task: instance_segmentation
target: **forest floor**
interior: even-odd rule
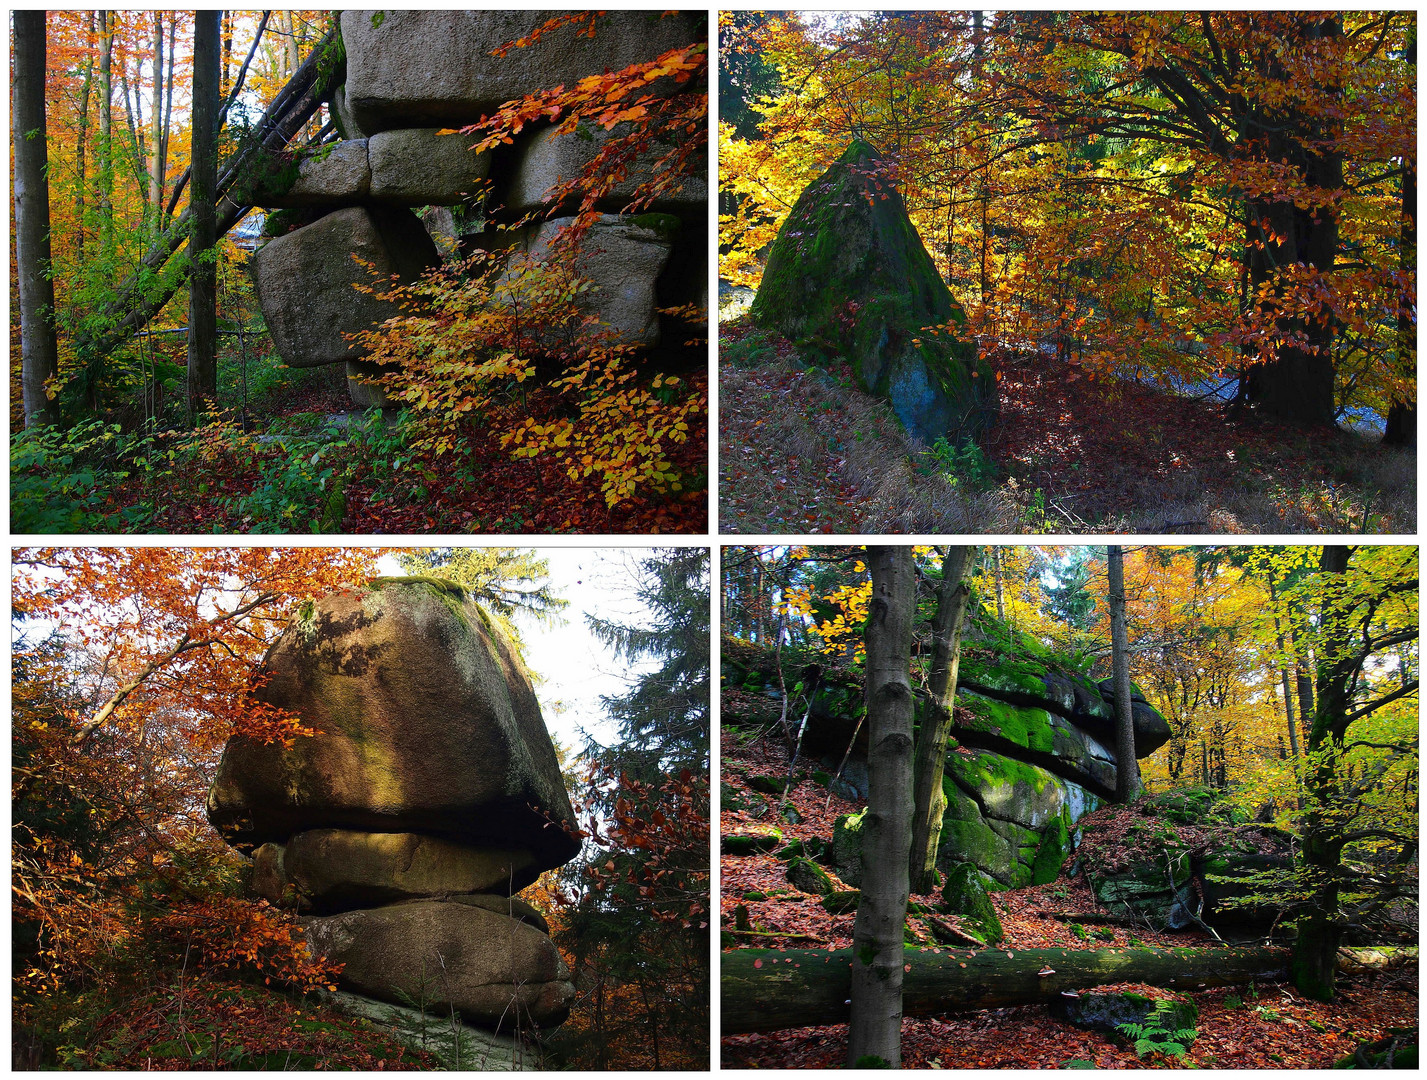
[[[707,417],[693,419],[689,439],[667,453],[684,490],[664,495],[642,489],[615,507],[607,506],[597,477],[570,478],[553,457],[515,459],[499,445],[504,415],[470,427],[464,446],[442,455],[410,447],[404,435],[374,413],[354,411],[341,365],[305,370],[279,369],[264,394],[248,402],[245,416],[202,429],[98,439],[88,448],[61,447],[18,461],[12,452],[12,530],[19,532],[236,533],[648,533],[701,533],[707,531]],[[554,415],[554,406],[531,399],[519,414],[542,420]],[[706,393],[703,377],[689,380],[694,393]]]
[[[949,459],[913,444],[885,403],[856,390],[848,364],[826,369],[805,366],[791,342],[754,327],[745,317],[720,326],[720,528],[727,533],[930,533],[975,532],[1287,533],[1332,532],[1412,533],[1416,527],[1415,450],[1386,448],[1368,437],[1336,429],[1300,430],[1135,383],[1089,379],[1064,363],[1032,353],[994,359],[1000,395],[1000,417],[976,453]]]
[[[903,1019],[902,1068],[1060,1068],[1072,1060],[1092,1062],[1099,1068],[1326,1068],[1364,1042],[1385,1036],[1387,1029],[1417,1024],[1418,982],[1416,966],[1402,971],[1338,978],[1339,997],[1330,1004],[1303,999],[1290,985],[1265,983],[1247,988],[1217,988],[1186,993],[1199,1009],[1198,1036],[1184,1058],[1137,1058],[1132,1045],[1059,1021],[1041,1004]],[[787,840],[830,839],[836,817],[861,810],[863,804],[844,800],[810,778],[813,762],[802,761],[787,796],[803,819],[794,825],[778,817],[779,798],[754,792],[747,785],[747,776],[768,776],[782,782],[788,771],[788,751],[775,737],[752,740],[725,727],[722,733],[723,782],[748,809],[721,811],[721,834],[728,835],[752,825],[778,825]],[[746,906],[752,926],[782,938],[789,948],[850,948],[855,914],[835,916],[787,881],[786,864],[769,854],[721,857],[721,930],[734,930],[736,907]],[[1095,911],[1093,896],[1084,881],[1062,878],[1050,884],[990,894],[1006,934],[1002,949],[1127,947],[1131,945],[1194,946],[1211,942],[1201,931],[1158,933],[1143,927],[1106,926],[1092,946],[1077,937],[1068,923],[1046,917],[1045,912]],[[723,1068],[842,1068],[846,1062],[847,1024],[724,1036],[721,1042]],[[927,926],[913,915],[908,925],[928,949],[938,947]],[[742,944],[777,948],[778,937],[759,937]],[[939,906],[939,896],[912,896],[923,907]],[[766,893],[767,900],[744,900],[749,892]]]

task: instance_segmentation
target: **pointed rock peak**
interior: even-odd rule
[[[869,143],[861,139],[854,139],[838,160],[838,164],[858,164],[868,162],[886,160],[882,154]]]

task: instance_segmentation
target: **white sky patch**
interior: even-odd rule
[[[535,689],[547,727],[558,742],[575,752],[582,749],[588,735],[606,746],[617,740],[618,731],[605,712],[599,698],[627,692],[637,676],[657,667],[653,662],[632,666],[614,656],[589,630],[585,614],[628,625],[639,625],[651,616],[636,597],[638,560],[648,555],[648,549],[592,548],[536,548],[534,553],[548,561],[553,594],[569,601],[561,620],[551,626],[517,614],[516,619],[526,643],[525,654],[530,671],[538,680]],[[382,572],[397,575],[404,573],[391,558],[382,560]]]

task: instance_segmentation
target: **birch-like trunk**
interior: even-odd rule
[[[913,700],[909,671],[915,580],[911,547],[869,547],[867,560],[873,585],[866,626],[866,702],[869,730],[869,800],[863,826],[863,886],[854,928],[848,1061],[851,1067],[900,1067],[901,998],[904,956],[903,937],[908,891],[912,785],[911,779]]]
[[[1116,802],[1131,803],[1140,794],[1140,779],[1135,749],[1129,666],[1128,641],[1126,624],[1123,549],[1120,545],[1108,545],[1109,602],[1112,642],[1112,667],[1116,720]]]

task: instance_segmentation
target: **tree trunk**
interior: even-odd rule
[[[1291,685],[1290,670],[1291,665],[1279,614],[1278,613],[1276,588],[1271,568],[1268,577],[1270,600],[1274,610],[1274,624],[1278,649],[1284,660],[1280,667],[1280,673],[1285,706],[1290,748],[1295,762],[1299,756],[1299,749],[1294,704],[1294,693],[1295,687]]]
[[[867,558],[873,586],[866,626],[866,706],[869,729],[869,798],[863,824],[863,888],[855,922],[850,992],[851,1022],[847,1060],[852,1067],[900,1067],[900,1032],[902,1015],[903,939],[908,890],[908,855],[910,842],[913,697],[909,674],[913,615],[915,606],[915,574],[911,547],[868,547]]]
[[[994,580],[995,598],[997,617],[999,621],[1004,622],[1006,617],[1005,612],[1003,578],[1003,552],[999,545],[993,548],[994,562]]]
[[[1397,314],[1397,371],[1399,378],[1410,378],[1415,388],[1416,362],[1416,307],[1415,303],[1416,239],[1415,216],[1417,211],[1415,159],[1404,159],[1403,166],[1399,251],[1399,270],[1403,283]],[[1405,395],[1394,394],[1386,419],[1384,443],[1391,445],[1416,445],[1416,411],[1415,392],[1410,402]],[[1415,68],[1415,33],[1407,43],[1405,62]]]
[[[99,71],[99,135],[96,156],[99,207],[103,253],[106,259],[113,253],[113,210],[112,201],[113,179],[112,138],[112,69],[113,47],[112,12],[100,10],[101,40]]]
[[[153,12],[153,65],[150,154],[150,183],[149,200],[155,210],[155,223],[161,220],[164,181],[162,157],[163,131],[164,37],[163,11]]]
[[[1296,423],[1330,425],[1335,420],[1334,357],[1335,326],[1330,315],[1306,318],[1275,315],[1270,308],[1266,315],[1273,323],[1278,344],[1273,348],[1273,360],[1250,367],[1247,380],[1248,398],[1269,414]],[[1280,273],[1294,266],[1331,276],[1339,246],[1338,209],[1333,205],[1299,205],[1294,199],[1258,198],[1249,200],[1251,295],[1258,295],[1263,285],[1271,297],[1281,288]],[[1311,190],[1337,191],[1343,187],[1343,155],[1338,143],[1342,123],[1329,117],[1311,117],[1292,107],[1270,108],[1249,118],[1246,142],[1257,159],[1293,165],[1303,186]],[[1341,29],[1337,16],[1305,15],[1301,33],[1305,39],[1338,37]],[[1266,74],[1272,80],[1288,82],[1279,65],[1271,60]]]
[[[58,362],[49,211],[47,135],[45,100],[47,46],[45,10],[16,10],[14,14],[14,74],[12,113],[14,152],[14,193],[17,264],[20,308],[22,401],[26,428],[58,425],[60,418],[58,402],[50,397],[48,381],[58,376]]]
[[[1116,720],[1116,803],[1129,803],[1139,796],[1141,785],[1135,749],[1134,727],[1129,668],[1129,649],[1126,624],[1123,549],[1120,545],[1108,545],[1109,606],[1112,644],[1112,667]]]
[[[1350,710],[1350,682],[1355,670],[1349,665],[1351,628],[1343,615],[1339,595],[1351,555],[1347,546],[1324,546],[1320,559],[1319,575],[1333,575],[1325,582],[1319,616],[1324,646],[1319,650],[1316,680],[1316,707],[1305,755],[1314,763],[1306,778],[1306,812],[1303,823],[1302,870],[1312,895],[1299,916],[1291,969],[1294,984],[1305,996],[1320,1000],[1332,999],[1335,988],[1335,959],[1343,930],[1338,920],[1339,882],[1338,873],[1343,843],[1334,835],[1333,810],[1338,791],[1337,758],[1342,738],[1337,729]]]
[[[85,197],[88,180],[86,158],[90,99],[92,94],[93,66],[92,52],[95,44],[95,18],[92,10],[88,13],[85,46],[84,75],[82,86],[77,145],[77,181],[75,193],[76,247],[76,266],[81,272],[86,264],[84,254],[85,232]]]
[[[960,1009],[978,1009],[1050,1002],[1063,992],[1124,981],[1188,990],[1202,987],[1236,985],[1283,976],[1289,964],[1289,950],[1271,947],[1042,949],[907,950],[905,962],[911,965],[902,982],[902,1012],[912,1017]],[[850,1021],[848,1001],[855,950],[802,949],[784,950],[738,949],[721,954],[722,1033],[726,1035]]]
[[[974,567],[976,548],[955,546],[948,548],[942,563],[943,576],[933,630],[935,643],[929,682],[931,703],[916,740],[913,769],[913,815],[909,866],[911,892],[928,893],[935,885],[935,861],[946,801],[942,786],[947,742],[952,723],[952,709],[956,693],[962,625],[970,593],[969,577]]]
[[[219,104],[220,30],[221,12],[217,10],[196,11],[194,37],[191,202],[193,231],[189,246],[191,260],[188,359],[189,382],[188,389],[190,417],[196,417],[206,402],[216,397],[216,239],[217,138],[216,123]]]

